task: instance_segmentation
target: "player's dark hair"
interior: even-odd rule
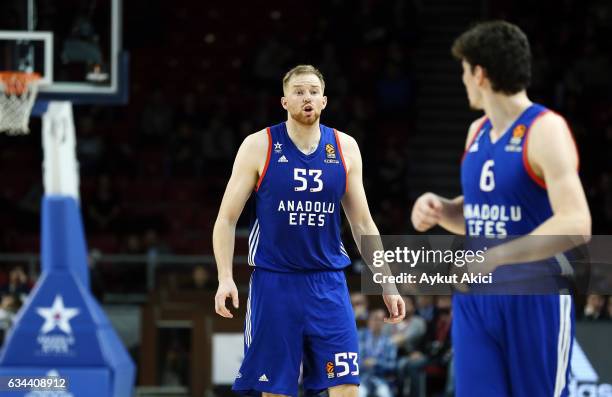
[[[529,44],[526,34],[517,26],[504,21],[491,21],[477,24],[459,36],[452,45],[452,53],[455,58],[468,62],[473,69],[477,65],[482,67],[491,83],[493,91],[511,95],[528,88],[531,78],[531,53]]]

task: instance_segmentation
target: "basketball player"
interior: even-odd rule
[[[410,217],[417,231],[426,231],[437,224],[455,234],[494,237],[531,235],[554,236],[591,236],[591,219],[584,192],[577,172],[578,158],[572,136],[563,118],[542,106],[531,102],[526,93],[530,78],[531,55],[527,37],[517,26],[504,22],[496,21],[479,24],[458,37],[452,47],[453,55],[463,63],[463,80],[471,108],[484,111],[484,116],[474,122],[469,129],[461,168],[462,196],[449,199],[428,192],[417,198]],[[498,295],[456,294],[453,298],[453,340],[455,356],[456,396],[522,396],[567,396],[568,368],[574,331],[574,310],[571,295]],[[560,251],[557,240],[522,237],[494,248],[487,254],[486,271],[494,271],[493,277],[512,281],[512,277],[529,277],[532,271],[539,274],[561,274],[560,266],[547,261],[534,264],[525,263],[552,257]],[[516,278],[514,282],[516,286],[529,282]]]
[[[215,300],[216,313],[224,317],[233,317],[225,305],[226,298],[231,298],[234,307],[238,308],[238,293],[232,277],[232,261],[236,223],[251,192],[255,195],[255,216],[250,231],[248,262],[254,269],[251,278],[245,329],[245,356],[233,388],[237,393],[270,396],[297,396],[301,362],[303,366],[303,381],[306,394],[315,394],[329,388],[330,397],[358,396],[359,373],[357,332],[343,269],[351,263],[340,237],[341,203],[349,221],[355,241],[360,248],[361,235],[379,235],[370,214],[362,182],[362,161],[356,141],[349,136],[319,123],[320,116],[327,103],[324,93],[325,84],[321,72],[309,65],[299,65],[289,71],[283,79],[282,107],[287,110],[287,121],[267,128],[247,137],[239,149],[213,231],[213,245],[218,268],[219,285]],[[399,295],[390,294],[382,296],[390,314],[387,322],[396,323],[404,318],[404,303]]]

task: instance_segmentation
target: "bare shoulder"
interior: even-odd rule
[[[468,147],[474,138],[477,132],[478,132],[485,121],[487,117],[483,115],[483,116],[473,121],[470,126],[468,130],[468,133],[466,138],[465,147],[467,151]]]
[[[245,138],[242,144],[246,149],[251,150],[267,152],[269,144],[269,140],[266,128],[259,131],[249,135]]]
[[[242,169],[251,170],[261,173],[264,167],[267,156],[269,144],[268,135],[266,129],[265,129],[249,135],[243,140],[236,157],[235,167]]]
[[[528,137],[527,154],[530,162],[538,174],[540,166],[544,167],[547,163],[561,169],[560,164],[566,164],[573,169],[577,168],[579,162],[577,149],[569,127],[565,119],[560,115],[552,111],[548,111],[537,118],[532,125]]]
[[[347,170],[348,172],[355,167],[360,168],[361,161],[361,156],[358,144],[356,140],[351,136],[343,132],[337,131],[338,135],[339,142],[341,147],[342,155],[344,159]]]
[[[345,156],[350,155],[354,153],[358,153],[359,149],[357,141],[351,136],[341,131],[337,131],[340,144],[342,148],[343,153]]]
[[[569,133],[569,128],[565,119],[560,115],[552,111],[548,111],[536,119],[533,124],[531,128],[531,135],[535,130],[537,135],[548,137],[559,136],[559,133]]]

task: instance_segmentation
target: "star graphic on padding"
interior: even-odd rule
[[[78,315],[80,310],[76,308],[68,308],[64,306],[62,295],[56,295],[56,296],[51,307],[47,308],[37,308],[37,313],[46,320],[41,329],[41,332],[45,334],[55,329],[56,327],[67,334],[71,334],[72,332],[69,320]]]
[[[282,150],[282,143],[278,142],[277,141],[274,145],[274,150]]]

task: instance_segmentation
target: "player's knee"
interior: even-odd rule
[[[329,388],[329,397],[357,397],[359,389],[357,385],[351,384],[346,384],[344,385],[340,385]]]
[[[290,397],[288,396],[279,394],[265,393],[266,392],[262,393],[262,397]]]

